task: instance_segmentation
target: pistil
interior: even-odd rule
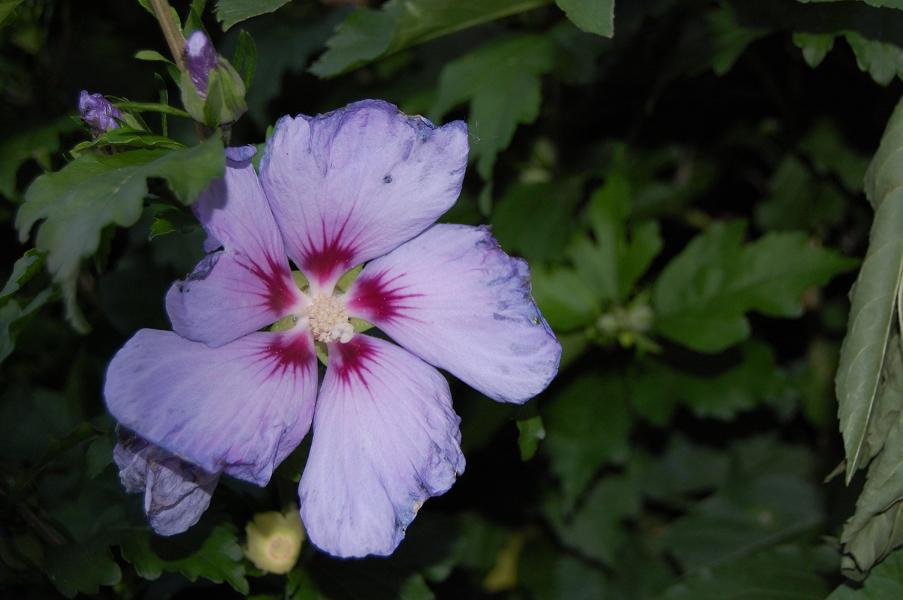
[[[328,343],[337,341],[344,343],[350,341],[354,334],[354,330],[351,324],[343,302],[339,297],[323,294],[314,297],[312,303],[307,309],[307,316],[309,320],[309,326],[314,339],[319,342]]]

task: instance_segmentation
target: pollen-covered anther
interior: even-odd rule
[[[344,343],[350,341],[354,334],[354,330],[351,324],[343,302],[340,298],[330,295],[319,295],[314,298],[307,312],[310,329],[315,340],[324,343],[329,343],[337,341]]]

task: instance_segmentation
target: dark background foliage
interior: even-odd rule
[[[292,503],[305,449],[287,461],[266,490],[225,481],[198,527],[165,541],[148,534],[138,498],[123,493],[110,458],[113,428],[100,394],[105,365],[118,347],[139,327],[168,328],[162,296],[200,258],[203,235],[162,179],[151,178],[138,221],[127,228],[83,208],[100,232],[97,247],[38,246],[43,253],[87,255],[69,280],[44,271],[40,254],[21,288],[0,295],[0,585],[11,598],[64,596],[320,598],[688,598],[903,598],[903,558],[886,526],[871,532],[865,543],[839,539],[865,479],[826,478],[844,458],[833,381],[850,308],[848,292],[867,248],[873,214],[863,191],[866,168],[903,88],[903,13],[890,2],[619,0],[614,13],[614,37],[579,30],[553,2],[527,2],[466,28],[440,1],[416,0],[439,24],[436,37],[420,43],[397,0],[363,14],[349,2],[297,0],[223,31],[210,3],[202,20],[220,52],[231,59],[243,29],[256,41],[257,63],[246,114],[231,131],[232,144],[261,143],[279,115],[324,112],[361,98],[382,98],[438,121],[469,119],[473,159],[462,196],[444,221],[490,224],[505,250],[531,260],[536,300],[566,347],[561,371],[549,390],[523,407],[498,406],[456,381],[452,385],[469,466],[450,492],[427,503],[392,558],[336,561],[305,545],[300,563],[287,577],[260,574],[241,555],[245,523],[256,513]],[[36,243],[14,220],[34,177],[66,165],[71,147],[90,136],[74,114],[81,88],[135,101],[180,103],[163,64],[132,58],[141,49],[167,50],[155,20],[134,1],[2,0],[0,12],[11,10],[0,30],[0,244],[5,272]],[[147,127],[189,145],[197,143],[191,121],[146,113]],[[884,545],[877,564],[840,565],[858,544]],[[85,333],[77,333],[66,317],[65,302],[84,312]],[[594,23],[604,23],[606,2],[559,2],[598,8]],[[388,35],[392,43],[372,51],[372,42]],[[190,4],[172,3],[184,18]]]

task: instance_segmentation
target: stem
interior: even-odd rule
[[[174,19],[173,10],[169,4],[168,0],[149,0],[151,6],[155,14],[174,60],[180,71],[184,71],[186,68],[183,57],[183,53],[185,45],[185,39],[182,33],[179,23]]]

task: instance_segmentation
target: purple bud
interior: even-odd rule
[[[123,119],[122,113],[114,106],[100,93],[89,93],[85,90],[80,91],[78,106],[81,117],[91,128],[94,135],[99,135],[109,130],[118,128],[120,125],[117,119]]]
[[[188,37],[185,47],[185,59],[190,77],[198,92],[202,97],[206,95],[209,74],[217,66],[217,53],[211,41],[203,31],[197,30]]]

